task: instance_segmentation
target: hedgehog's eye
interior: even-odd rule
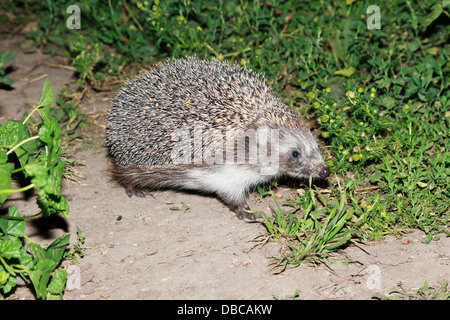
[[[291,156],[294,158],[298,158],[300,155],[299,151],[295,150],[294,149],[291,153]]]

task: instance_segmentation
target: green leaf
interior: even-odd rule
[[[351,77],[356,71],[356,69],[355,68],[351,66],[350,68],[338,70],[333,73],[336,75],[341,75],[348,78],[349,77]]]
[[[28,249],[32,254],[35,264],[28,272],[28,274],[36,292],[36,296],[40,299],[45,299],[47,296],[47,288],[51,274],[60,263],[64,252],[69,242],[70,234],[65,234],[57,239],[51,244],[44,248],[36,243],[28,243]]]
[[[37,162],[26,165],[25,168],[26,173],[31,177],[31,181],[35,186],[37,188],[41,189],[39,193],[40,195],[49,194],[59,196],[61,192],[61,185],[60,187],[64,166],[65,168],[65,163],[62,161],[58,161],[56,165],[49,169],[45,167],[40,163]]]
[[[39,130],[39,139],[46,144],[47,147],[46,152],[41,158],[43,162],[45,162],[47,167],[53,167],[59,159],[61,152],[61,131],[57,123],[52,121],[42,126]]]
[[[45,216],[49,216],[53,214],[60,213],[65,217],[69,217],[69,207],[64,197],[63,196],[59,196],[53,195],[45,194],[37,198],[37,202],[42,211]]]
[[[65,234],[55,240],[49,245],[46,248],[46,250],[53,250],[56,255],[58,256],[58,260],[60,260],[66,248],[69,243],[70,238],[70,234]]]
[[[6,215],[0,216],[0,229],[3,234],[16,237],[23,237],[24,232],[25,228],[25,222],[22,220],[18,220],[8,219],[8,217],[19,218],[20,218],[20,214],[17,208],[11,206],[8,208],[8,212]]]
[[[352,236],[351,235],[355,233],[359,233],[359,231],[357,230],[349,230],[342,235],[338,241],[330,245],[328,245],[323,249],[326,251],[331,251],[345,244],[350,240]]]
[[[48,78],[45,78],[44,80],[44,84],[42,92],[40,98],[39,102],[39,106],[45,107],[50,105],[54,100],[54,95],[53,90],[49,82]]]
[[[46,79],[45,77],[43,90],[41,94],[38,106],[38,111],[42,118],[46,124],[52,122],[53,117],[50,110],[49,106],[53,103],[54,99],[54,95],[53,90],[47,78]]]
[[[15,258],[19,258],[20,256],[20,250],[22,247],[22,242],[18,238],[14,238],[2,237],[0,240],[0,256],[7,259]]]
[[[0,51],[0,68],[4,68],[3,67],[6,63],[14,58],[13,52],[14,51],[10,50],[3,54]]]
[[[61,300],[63,296],[63,293],[65,288],[67,277],[67,273],[66,271],[62,269],[58,269],[52,277],[52,278],[47,288],[47,300]]]
[[[8,280],[10,273],[3,270],[5,269],[1,268],[0,271],[0,287],[4,285]]]
[[[416,40],[417,41],[414,41],[408,44],[408,46],[407,46],[410,51],[413,52],[417,51],[420,47],[420,42]]]
[[[10,50],[8,51],[3,54],[0,53],[0,61],[3,63],[5,63],[13,59],[14,57],[13,52],[14,51]],[[1,68],[4,65],[0,65]]]
[[[61,181],[63,173],[63,170],[66,164],[66,163],[62,161],[58,161],[57,165],[50,169],[48,179],[48,181],[45,187],[45,192],[50,194],[59,195],[60,195],[61,191]]]
[[[13,170],[14,170],[14,164],[12,163],[7,163],[8,157],[4,151],[0,150],[0,190],[4,190],[11,189],[12,187],[11,175]],[[1,194],[0,195],[0,205],[2,205],[6,200],[9,194],[3,193]]]
[[[11,148],[17,145],[24,140],[30,138],[27,128],[20,122],[17,121],[7,120],[4,125],[0,125],[0,145],[4,145]],[[31,140],[14,149],[14,151],[22,167],[28,163],[33,161],[34,157],[33,156],[36,150],[39,146],[39,143],[35,140]]]
[[[34,186],[37,188],[43,188],[46,186],[48,178],[48,170],[47,168],[43,166],[43,164],[36,162],[28,164],[24,167],[26,174],[31,177],[31,182],[36,185]]]
[[[11,77],[4,75],[6,76],[0,76],[0,83],[2,83],[6,85],[10,85],[14,83],[14,80],[10,78]]]
[[[422,28],[424,29],[428,26],[434,21],[442,14],[443,10],[442,6],[440,3],[436,3],[432,8],[433,11],[427,15],[421,18],[422,22],[421,23]]]
[[[416,182],[419,187],[423,188],[427,187],[427,184],[423,182],[417,181],[419,182]]]
[[[405,95],[408,96],[415,94],[419,89],[419,87],[417,86],[413,86],[409,87],[405,92]]]
[[[2,291],[4,295],[5,294],[9,293],[16,285],[17,284],[16,275],[7,271],[0,263],[0,291]]]

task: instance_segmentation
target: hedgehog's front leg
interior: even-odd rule
[[[246,222],[256,222],[256,218],[255,214],[249,212],[247,212],[251,210],[247,203],[245,198],[241,198],[243,199],[229,201],[228,203],[231,210],[232,211],[236,214],[237,218]]]

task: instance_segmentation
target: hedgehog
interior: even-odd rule
[[[129,197],[133,195],[144,197],[154,190],[165,189],[188,190],[217,195],[240,219],[251,222],[256,220],[247,203],[247,195],[258,185],[266,183],[283,176],[298,178],[328,178],[330,171],[323,158],[316,140],[298,112],[284,104],[266,81],[264,75],[258,74],[247,68],[214,59],[202,60],[196,57],[188,57],[159,63],[125,83],[113,100],[107,118],[107,134],[106,141],[113,159],[113,172],[116,179],[124,186]]]

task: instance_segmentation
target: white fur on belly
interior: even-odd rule
[[[186,185],[187,188],[194,189],[198,189],[210,192],[215,192],[227,197],[227,200],[237,200],[243,198],[250,188],[258,184],[268,181],[271,177],[260,174],[257,169],[253,169],[249,167],[241,165],[226,165],[220,166],[218,165],[214,167],[214,171],[210,169],[193,169],[188,172],[189,181]]]

